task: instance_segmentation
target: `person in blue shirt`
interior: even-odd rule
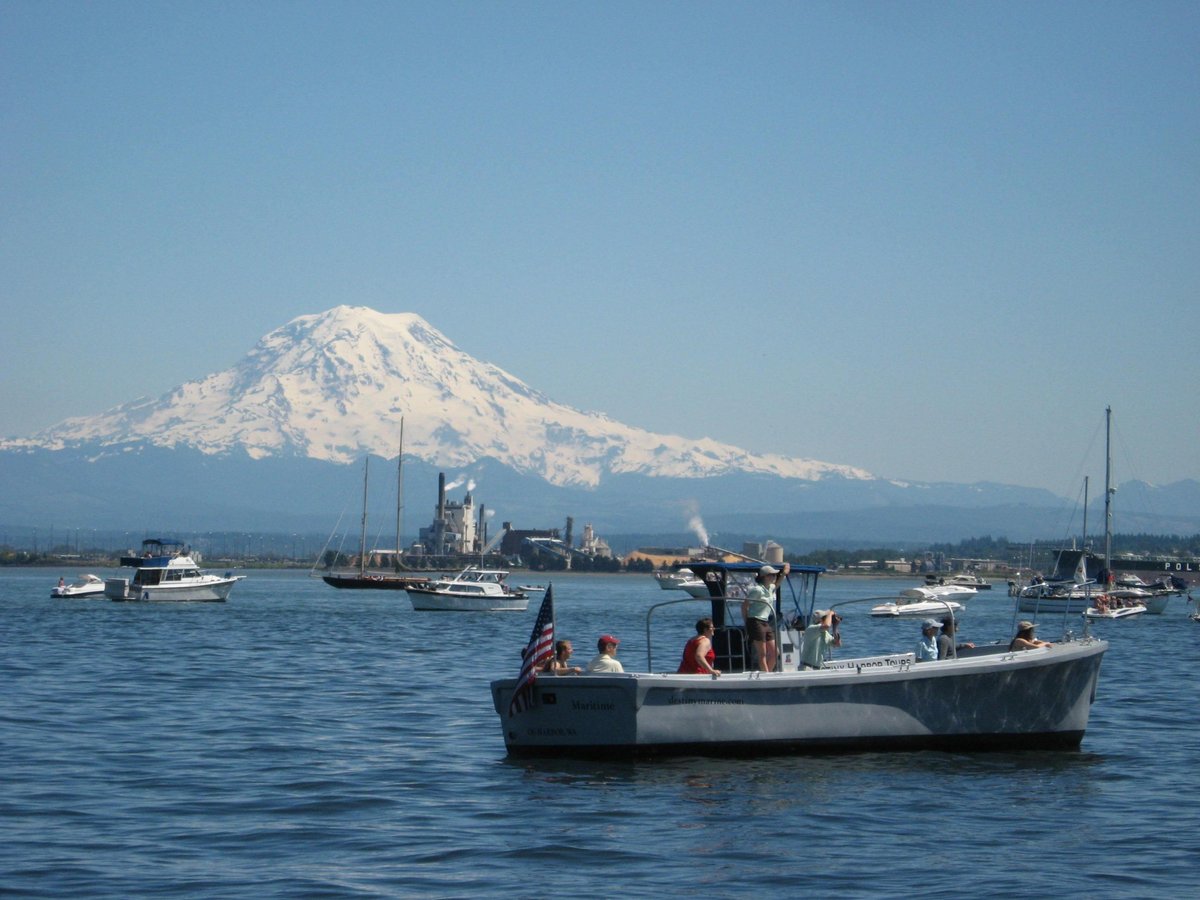
[[[926,619],[922,625],[922,635],[916,649],[916,662],[933,661],[938,660],[938,650],[937,639],[942,623],[934,619]]]

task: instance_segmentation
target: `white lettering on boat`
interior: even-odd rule
[[[831,660],[824,663],[823,669],[856,669],[879,668],[895,668],[915,664],[915,654],[911,653],[867,658],[842,660]]]

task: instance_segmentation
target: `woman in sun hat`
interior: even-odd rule
[[[1035,649],[1043,647],[1051,646],[1051,642],[1041,640],[1034,637],[1034,631],[1037,627],[1036,623],[1024,620],[1018,623],[1016,635],[1010,643],[1010,651]]]

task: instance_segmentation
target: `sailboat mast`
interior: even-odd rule
[[[1111,577],[1112,502],[1112,496],[1115,491],[1111,484],[1111,406],[1106,408],[1106,456],[1105,479],[1105,547],[1104,554],[1106,578]]]
[[[364,575],[366,567],[366,555],[365,557],[366,546],[367,512],[369,459],[369,454],[365,457],[364,464],[364,476],[360,544],[360,575]]]
[[[398,571],[401,567],[401,535],[403,492],[403,478],[402,474],[404,439],[404,420],[402,416],[400,427],[400,443],[397,468],[397,497],[396,520],[396,552],[395,567]]]
[[[1087,525],[1088,500],[1089,484],[1089,477],[1085,475],[1084,482],[1083,509],[1083,543],[1082,550],[1086,553],[1089,547]]]

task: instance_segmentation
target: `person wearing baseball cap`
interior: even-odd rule
[[[598,655],[589,662],[586,670],[590,673],[622,673],[624,669],[620,661],[615,658],[619,639],[609,634],[604,634],[597,640]]]
[[[918,642],[915,653],[917,662],[936,661],[938,657],[937,637],[941,626],[940,620],[932,619],[926,619],[922,624],[921,638]]]
[[[746,625],[747,635],[753,647],[759,670],[765,672],[774,671],[777,658],[777,651],[774,631],[771,622],[775,609],[775,597],[778,583],[788,570],[786,564],[783,572],[770,565],[762,565],[755,577],[755,583],[750,586],[742,603],[742,612]]]

